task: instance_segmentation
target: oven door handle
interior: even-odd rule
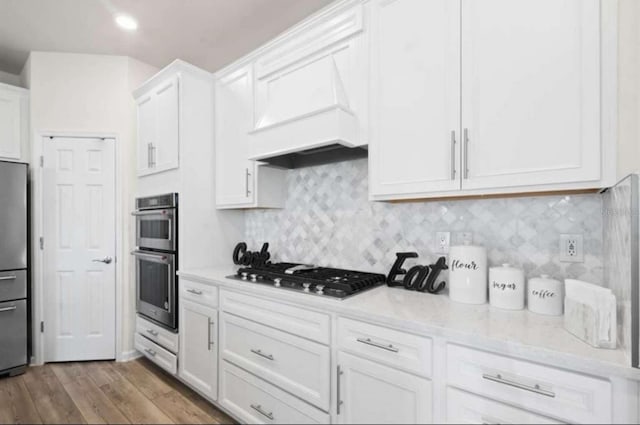
[[[156,262],[166,264],[170,264],[171,262],[168,255],[162,254],[153,254],[145,252],[139,251],[133,251],[132,250],[131,255]]]
[[[172,217],[173,215],[173,210],[175,209],[157,209],[155,210],[143,210],[135,211],[130,214],[133,216],[143,216],[156,215],[160,215],[168,217]]]

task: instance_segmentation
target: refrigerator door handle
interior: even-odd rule
[[[0,277],[0,281],[16,280],[17,278],[17,276],[15,275],[12,275],[8,276],[2,276]]]

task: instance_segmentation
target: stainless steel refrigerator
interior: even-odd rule
[[[28,265],[28,190],[27,186],[28,164],[0,161],[0,375],[15,375],[23,372],[28,362]]]

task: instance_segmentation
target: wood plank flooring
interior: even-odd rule
[[[130,423],[167,424],[233,424],[233,420],[196,393],[144,358],[125,363],[105,362],[60,363],[28,368],[25,374],[17,377],[0,379],[0,424],[126,424]]]

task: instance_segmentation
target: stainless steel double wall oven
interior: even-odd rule
[[[136,219],[136,243],[137,249],[132,253],[135,257],[137,308],[138,313],[173,331],[177,331],[177,284],[176,267],[178,263],[178,193],[167,194],[136,199],[136,211],[132,213]]]

